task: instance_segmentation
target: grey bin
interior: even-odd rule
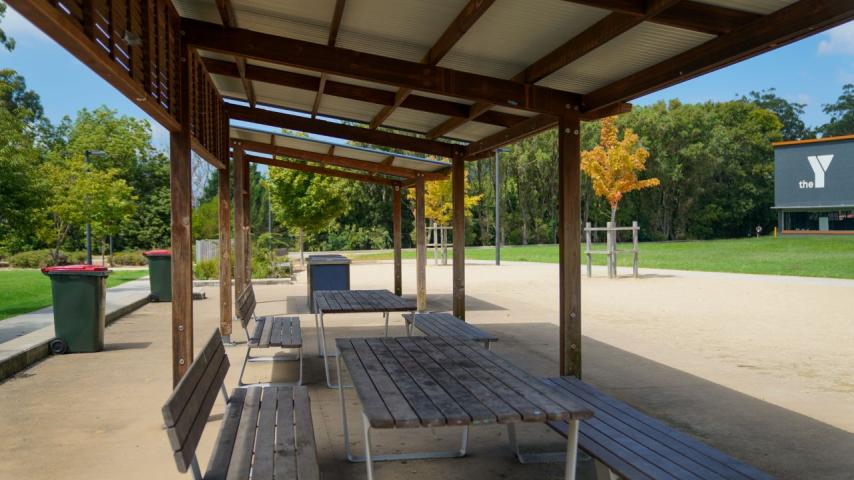
[[[306,262],[306,267],[308,283],[308,307],[311,313],[315,313],[315,309],[313,295],[315,291],[326,290],[350,290],[350,259],[341,255],[331,254],[329,255],[313,255],[309,256]]]

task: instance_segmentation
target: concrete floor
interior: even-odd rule
[[[609,280],[602,276],[583,280],[584,380],[745,461],[782,478],[854,478],[854,369],[850,366],[854,332],[850,305],[853,282],[739,275],[644,271],[644,278]],[[0,479],[183,478],[175,470],[159,411],[171,388],[170,304],[150,304],[107,328],[105,352],[52,357],[0,384]],[[481,264],[467,265],[468,320],[500,336],[496,351],[540,376],[557,373],[557,265],[516,263],[497,267]],[[313,316],[306,314],[304,277],[293,285],[257,286],[259,314],[302,313],[307,358],[306,367],[323,478],[365,478],[364,466],[344,462],[338,393],[321,386],[323,366],[316,356]],[[377,478],[561,478],[561,465],[518,465],[508,452],[502,427],[479,427],[472,430],[470,458],[378,464]],[[377,451],[448,448],[457,441],[457,429],[438,429],[434,438],[428,430],[379,432],[373,435]],[[339,315],[327,317],[336,337],[380,334],[381,316]],[[196,347],[202,345],[218,323],[217,287],[205,288],[208,300],[194,302]],[[354,264],[352,271],[352,288],[390,288],[392,276],[391,264]],[[429,266],[430,310],[447,310],[450,306],[451,268]],[[522,429],[522,440],[534,449],[554,450],[562,448],[562,440],[543,426],[529,425]],[[200,464],[206,464],[224,406],[219,399],[199,449]],[[225,383],[234,387],[244,351],[242,345],[227,349],[233,364]],[[269,378],[270,364],[252,364],[247,371],[248,378]],[[273,378],[294,378],[295,364],[276,363]],[[405,293],[414,292],[414,265],[404,264]],[[400,316],[392,316],[393,334],[404,334]],[[356,413],[357,397],[349,390],[346,398]],[[353,432],[360,432],[358,416],[350,415]],[[586,474],[592,465],[582,462]],[[244,340],[237,329],[233,338]]]

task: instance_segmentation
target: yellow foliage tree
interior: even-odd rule
[[[595,194],[607,200],[611,208],[611,221],[615,222],[618,205],[624,195],[629,192],[660,185],[659,178],[639,179],[637,174],[645,169],[645,163],[650,153],[638,143],[639,137],[630,129],[625,130],[622,140],[618,139],[618,129],[616,125],[616,116],[602,119],[599,145],[588,151],[582,152],[581,168],[591,179]]]
[[[447,180],[425,182],[425,217],[429,220],[436,222],[439,225],[445,226],[450,225],[453,219],[452,183],[450,179]],[[479,203],[483,195],[471,195],[465,194],[464,198],[465,216],[469,218],[472,216],[472,208]],[[467,171],[464,175],[464,192],[468,192],[469,188],[468,176]],[[409,189],[407,193],[408,197],[414,204],[415,198],[415,193],[414,189]]]

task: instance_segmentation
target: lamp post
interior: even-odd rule
[[[500,153],[509,151],[509,149],[501,148],[495,149],[495,188],[494,186],[495,194],[495,264],[500,266],[500,250],[501,246],[500,223],[500,164],[499,157]]]
[[[92,265],[92,247],[91,228],[91,224],[87,222],[85,229],[86,233],[86,264]],[[88,150],[84,150],[84,154],[85,164],[90,165],[90,156],[101,157],[105,157],[106,153],[102,151],[96,150],[90,150],[86,149]],[[111,243],[112,246],[112,240]]]

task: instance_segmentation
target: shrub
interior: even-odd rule
[[[65,253],[65,259],[63,263],[72,265],[77,264],[84,264],[86,261],[86,251],[75,251],[73,252],[69,252]]]
[[[143,266],[149,264],[146,258],[142,253],[142,251],[125,251],[121,252],[114,252],[112,259],[113,264],[119,266]]]
[[[206,280],[219,278],[219,261],[216,259],[210,259],[197,262],[194,266],[194,278],[198,280]]]
[[[41,249],[43,250],[24,251],[10,256],[8,260],[10,266],[17,268],[41,268],[53,265],[51,250],[47,249]],[[61,264],[64,259],[64,255],[60,255],[60,260]]]

